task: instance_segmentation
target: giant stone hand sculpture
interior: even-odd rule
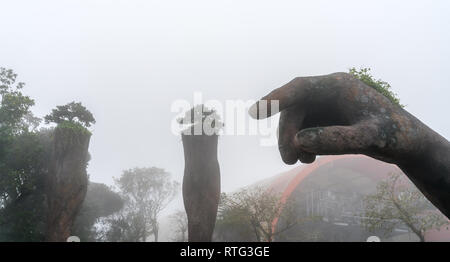
[[[347,73],[335,73],[328,75],[296,78],[280,88],[274,90],[251,107],[249,111],[251,116],[258,119],[270,116],[278,112],[271,110],[271,101],[278,100],[280,113],[279,132],[279,150],[284,163],[293,164],[299,160],[304,163],[312,163],[317,155],[364,154],[386,162],[397,164],[417,187],[421,190],[428,199],[448,217],[450,217],[450,142],[431,129],[405,110],[371,87]]]
[[[221,125],[215,112],[207,109],[202,106],[197,106],[187,113],[187,117],[179,121],[182,124],[187,121],[191,126],[183,132],[182,139],[184,150],[185,167],[182,187],[184,204],[188,219],[188,242],[207,242],[211,241],[216,220],[218,206],[220,195],[220,170],[217,158],[217,154],[218,134],[213,132],[219,129]],[[204,125],[206,124],[213,129],[211,133],[205,132]],[[207,119],[212,119],[209,124]]]

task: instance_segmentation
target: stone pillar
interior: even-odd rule
[[[89,131],[78,125],[61,125],[56,127],[54,132],[52,154],[50,161],[49,173],[46,182],[46,190],[48,209],[46,235],[46,240],[54,242],[65,241],[70,236],[73,223],[80,209],[85,197],[87,191],[88,179],[86,169],[89,158],[88,149],[91,135]]]

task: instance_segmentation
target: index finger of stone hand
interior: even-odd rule
[[[267,95],[262,98],[257,102],[250,107],[249,112],[250,116],[256,119],[263,119],[269,117],[294,105],[300,106],[302,102],[306,99],[307,89],[315,84],[316,80],[320,77],[300,77],[294,79],[281,87],[274,90]]]

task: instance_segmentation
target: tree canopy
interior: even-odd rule
[[[281,196],[273,191],[260,187],[242,189],[235,193],[228,195],[223,193],[219,207],[219,213],[216,228],[216,238],[226,241],[233,230],[235,234],[232,238],[238,237],[240,239],[246,241],[273,241],[275,237],[296,225],[299,221],[295,211],[295,203],[291,200],[281,201]],[[273,222],[277,219],[279,223],[274,226]]]
[[[104,184],[100,183],[89,182],[86,196],[80,211],[75,221],[73,228],[73,234],[79,237],[83,242],[90,241],[96,241],[101,237],[95,226],[100,220],[101,218],[109,216],[121,210],[123,206],[123,201],[119,194],[115,192],[109,187]]]
[[[17,82],[17,74],[11,69],[0,67],[0,94],[1,98],[0,109],[0,129],[3,134],[8,133],[16,133],[22,131],[27,127],[23,124],[26,124],[28,119],[24,117],[27,115],[31,116],[30,108],[35,104],[34,100],[22,93],[22,89],[26,85],[22,82]]]
[[[364,198],[365,210],[363,224],[370,231],[382,230],[386,235],[392,232],[398,225],[406,225],[421,241],[425,241],[424,234],[429,230],[434,229],[438,229],[442,226],[450,223],[425,197],[411,182],[405,180],[398,174],[390,174],[388,178],[380,182],[377,186],[376,192]]]
[[[124,206],[121,211],[108,218],[103,221],[103,225],[105,229],[104,236],[104,240],[118,242],[124,241],[137,242],[146,242],[152,234],[155,241],[158,241],[158,232],[159,228],[158,221],[158,217],[160,213],[173,199],[178,191],[179,183],[170,179],[170,174],[161,168],[153,167],[149,168],[136,168],[125,170],[120,178],[114,180],[119,190],[119,193],[124,201]]]
[[[53,123],[60,124],[65,122],[69,122],[71,123],[80,125],[87,128],[96,123],[95,119],[91,112],[79,102],[72,102],[65,105],[59,106],[52,110],[52,112],[44,117],[46,123]]]
[[[392,102],[395,104],[400,105],[398,106],[403,107],[405,106],[401,104],[397,94],[394,93],[390,84],[380,79],[376,79],[372,76],[370,72],[372,70],[369,68],[362,68],[358,70],[357,69],[353,67],[353,68],[349,69],[349,73],[356,78],[360,80],[369,86],[373,88],[386,97]]]
[[[44,192],[43,180],[47,171],[50,143],[50,133],[44,129],[37,131],[36,127],[40,124],[40,119],[33,116],[30,110],[35,101],[21,92],[25,84],[17,81],[17,74],[11,69],[0,68],[0,94],[1,98],[0,109],[0,239],[4,241],[37,241],[42,240],[44,227],[43,222],[45,213]]]

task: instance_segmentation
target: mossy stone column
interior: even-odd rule
[[[88,179],[86,170],[89,159],[88,149],[91,135],[89,131],[80,125],[68,123],[59,124],[55,129],[53,140],[52,156],[50,160],[50,168],[48,176],[46,180],[46,186],[48,209],[47,221],[46,240],[54,242],[65,241],[70,235],[72,226],[84,200],[87,191]]]

